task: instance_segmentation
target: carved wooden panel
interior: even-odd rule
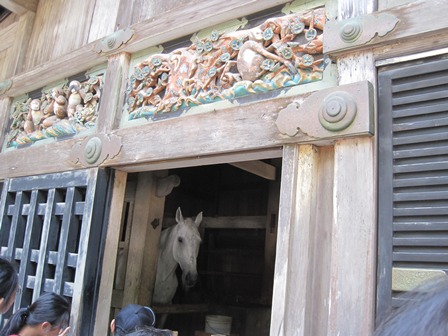
[[[259,25],[249,29],[230,31],[216,29],[209,32],[208,36],[195,35],[190,46],[175,49],[169,53],[153,53],[141,62],[135,65],[128,81],[125,111],[128,120],[143,118],[151,118],[158,113],[187,109],[194,106],[234,99],[249,95],[321,80],[323,75],[323,71],[328,61],[322,54],[322,34],[326,20],[324,8],[320,8],[311,11],[270,18]]]
[[[61,138],[71,136],[95,127],[101,90],[103,83],[103,73],[90,74],[86,80],[72,79],[62,84],[43,89],[40,93],[16,99],[10,115],[10,125],[8,131],[6,143],[6,147],[15,147],[29,145],[41,140],[55,138]]]

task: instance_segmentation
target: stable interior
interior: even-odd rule
[[[232,335],[269,335],[277,226],[280,184],[281,158],[235,164],[222,164],[172,169],[167,174],[180,176],[180,184],[165,198],[163,224],[163,228],[175,224],[175,215],[177,208],[181,208],[184,217],[195,217],[199,212],[203,211],[203,220],[200,226],[202,242],[197,260],[197,267],[199,278],[196,286],[185,293],[179,285],[165,325],[166,328],[178,331],[180,335],[209,335],[204,333],[206,315],[223,315],[232,317],[231,329]],[[138,173],[133,173],[128,176],[124,217],[128,217],[132,210],[132,190],[138,182]],[[119,247],[119,254],[126,250],[132,220],[124,218],[121,231],[121,241]],[[124,289],[124,272],[117,269],[116,280],[121,277],[121,285],[116,286],[115,291]],[[181,271],[178,267],[179,284]]]

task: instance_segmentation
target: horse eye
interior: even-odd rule
[[[178,237],[178,241],[179,243],[183,243],[183,238],[182,237]]]

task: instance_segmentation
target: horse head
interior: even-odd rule
[[[176,227],[173,249],[173,257],[179,265],[182,271],[182,285],[185,290],[187,290],[196,284],[198,277],[196,265],[196,260],[198,255],[201,239],[198,229],[202,219],[202,212],[199,213],[194,220],[191,218],[183,218],[180,206],[176,212],[176,221],[178,224]]]

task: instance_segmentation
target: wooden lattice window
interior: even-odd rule
[[[1,215],[0,230],[0,241],[1,255],[16,262],[19,268],[19,284],[22,290],[16,297],[14,310],[29,305],[44,292],[54,292],[64,295],[71,303],[71,326],[73,335],[87,335],[91,333],[98,282],[98,266],[101,260],[101,236],[105,222],[103,219],[107,188],[107,176],[103,170],[91,169],[80,171],[7,179],[4,182],[0,206]]]

